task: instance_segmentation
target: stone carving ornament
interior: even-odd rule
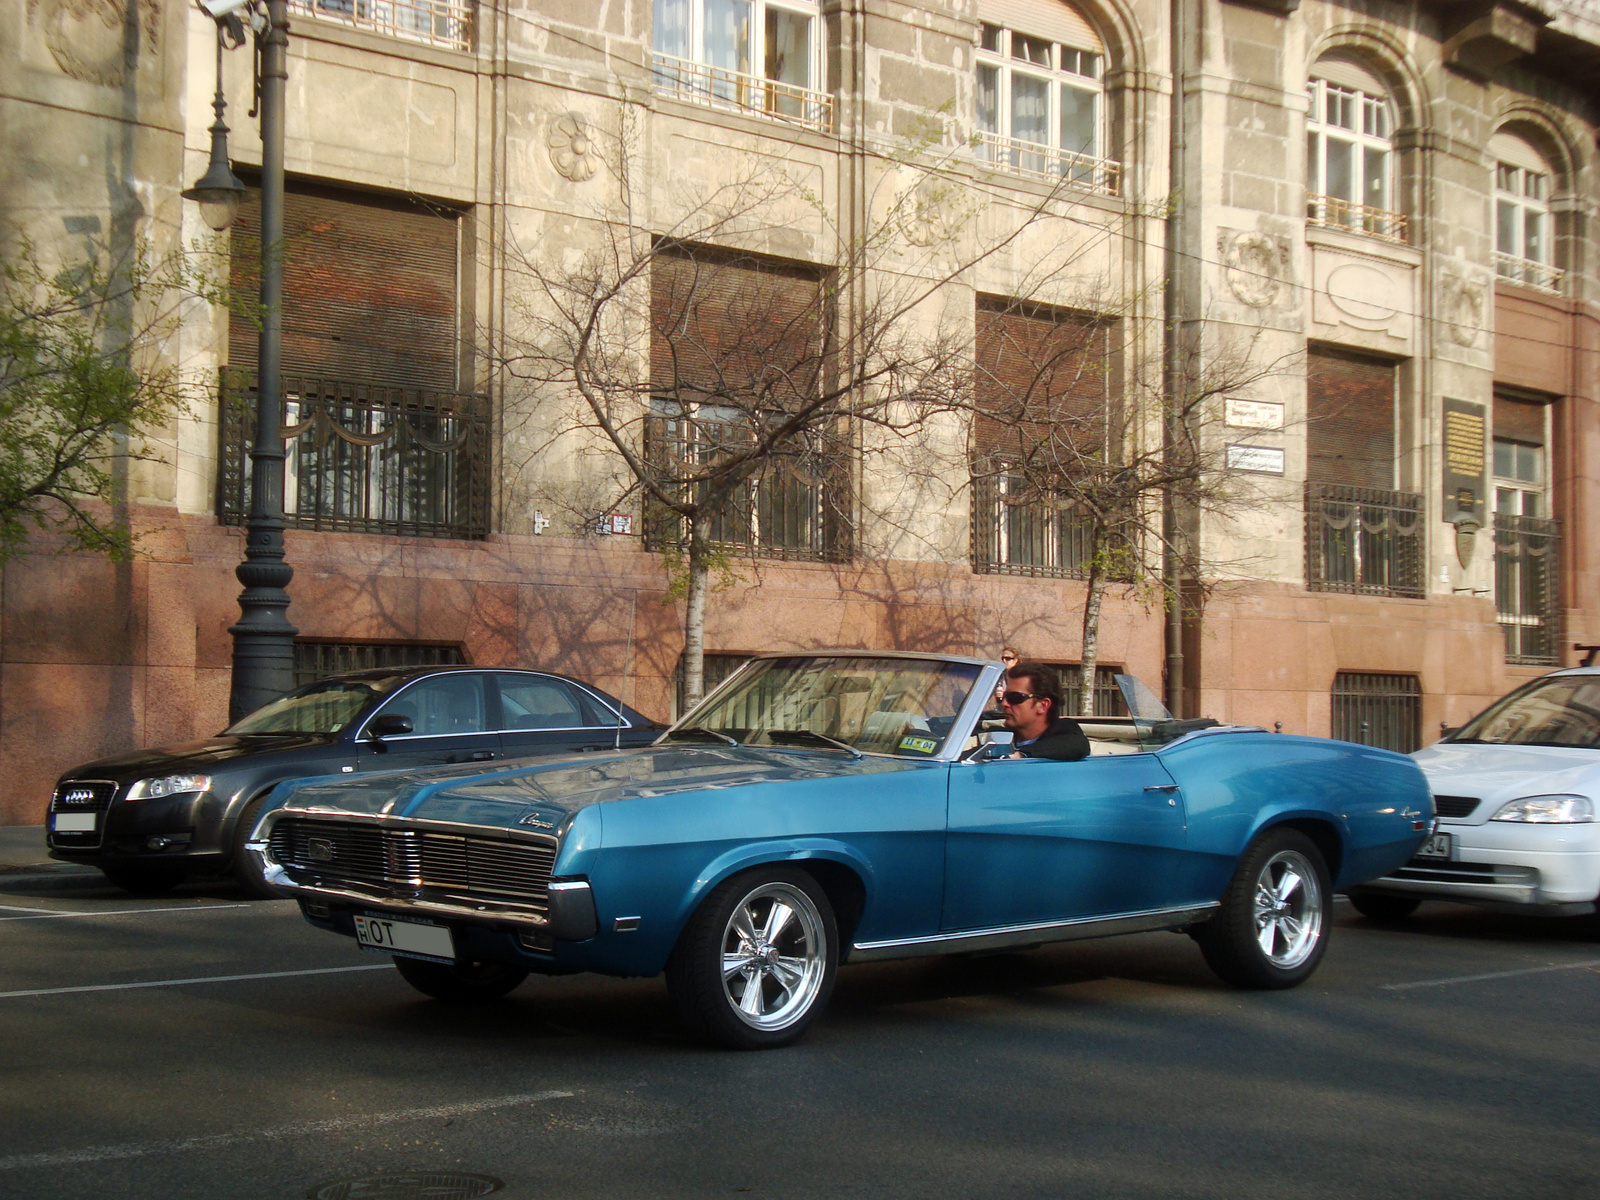
[[[60,69],[71,78],[108,87],[121,87],[127,78],[131,55],[157,48],[160,30],[161,0],[28,0],[28,20],[40,30],[47,48]]]
[[[547,147],[552,163],[559,174],[573,183],[585,182],[594,176],[599,167],[599,158],[594,141],[583,118],[574,113],[568,113],[553,120],[547,138]]]
[[[1277,302],[1288,276],[1288,251],[1282,240],[1260,232],[1223,229],[1219,231],[1219,250],[1221,254],[1225,278],[1230,290],[1239,301],[1251,307],[1266,308]]]
[[[1487,289],[1482,279],[1469,279],[1453,275],[1446,275],[1441,280],[1442,312],[1453,341],[1464,347],[1471,347],[1475,345],[1483,328],[1487,297]]]

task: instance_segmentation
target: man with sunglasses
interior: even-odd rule
[[[1000,698],[1005,728],[1013,732],[1015,750],[1019,756],[1075,762],[1088,756],[1091,748],[1077,721],[1061,714],[1063,698],[1058,677],[1052,669],[1039,664],[1023,662],[1009,668],[1004,678],[1008,686]]]

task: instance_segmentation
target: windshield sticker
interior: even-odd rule
[[[909,735],[902,738],[898,744],[898,748],[902,750],[911,750],[924,753],[932,753],[937,749],[938,743],[935,739],[919,736]]]

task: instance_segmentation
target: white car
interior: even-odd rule
[[[1579,915],[1595,912],[1600,889],[1600,703],[1600,666],[1551,672],[1505,696],[1454,733],[1411,756],[1422,766],[1434,794],[1437,817],[1435,832],[1403,868],[1351,891],[1349,897],[1356,910],[1378,919],[1401,919],[1425,900],[1454,900],[1526,913]]]

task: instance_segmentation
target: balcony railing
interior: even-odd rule
[[[490,409],[485,395],[369,386],[347,382],[284,377],[284,435],[285,453],[284,515],[289,526],[319,530],[479,539],[488,533],[490,498]],[[218,519],[223,524],[244,524],[249,512],[251,474],[247,451],[254,434],[255,380],[249,373],[224,371],[219,424]]]
[[[976,153],[981,160],[1015,173],[1055,181],[1064,179],[1090,190],[1114,196],[1120,191],[1121,164],[1112,160],[1061,150],[1045,145],[979,130]]]
[[[1307,194],[1307,222],[1312,225],[1350,230],[1397,243],[1407,242],[1408,218],[1404,213],[1374,207],[1335,197],[1319,194]]]
[[[452,49],[467,50],[471,48],[472,5],[464,0],[288,0],[289,11],[404,40]]]
[[[834,104],[829,94],[787,83],[734,71],[660,53],[652,53],[652,68],[655,93],[716,108],[753,114],[764,118],[825,132],[832,131]]]
[[[1425,595],[1423,504],[1421,495],[1343,485],[1307,482],[1305,494],[1306,585],[1308,590],[1419,598]]]
[[[1500,278],[1553,294],[1560,294],[1564,273],[1563,269],[1497,251],[1493,256],[1497,273]]]
[[[1496,602],[1498,621],[1505,637],[1506,661],[1514,664],[1559,665],[1560,659],[1559,556],[1560,527],[1558,521],[1522,516],[1496,515],[1494,531]]]

